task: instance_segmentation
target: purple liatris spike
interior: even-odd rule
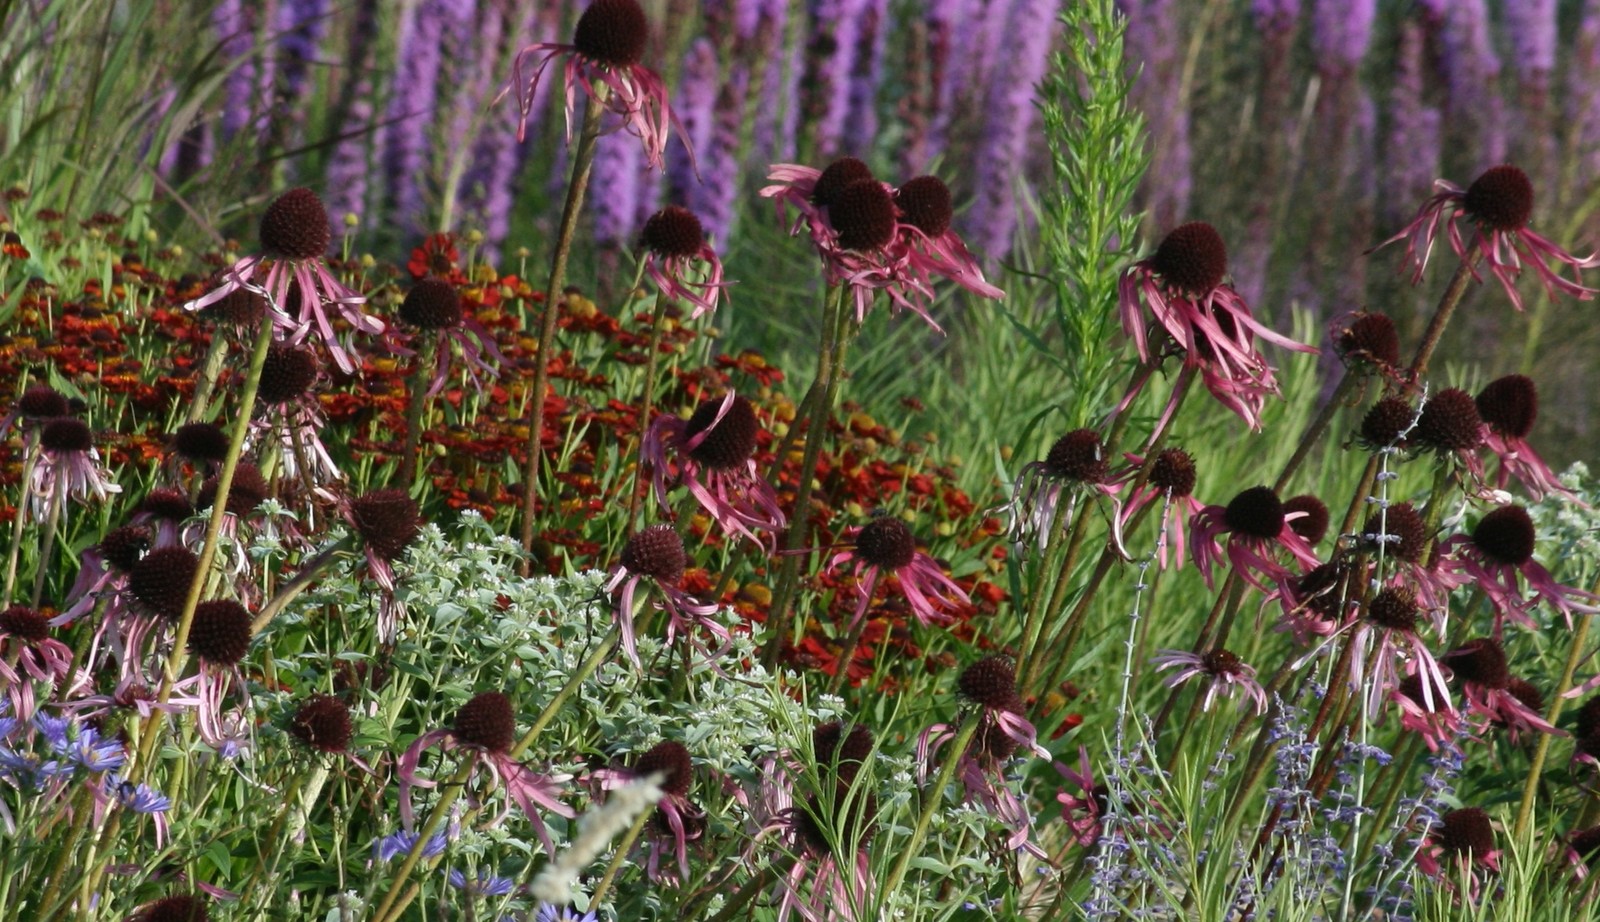
[[[703,151],[708,143],[713,129],[714,115],[713,109],[718,95],[719,66],[715,47],[710,39],[703,37],[695,40],[688,50],[673,105],[684,134],[694,151]],[[699,182],[689,148],[681,144],[670,145],[667,154],[668,196],[670,201],[687,202],[693,188]]]
[[[799,42],[786,43],[786,32],[789,26],[788,0],[757,0],[760,18],[755,38],[749,48],[749,61],[765,63],[759,77],[760,101],[754,116],[752,158],[758,161],[785,161],[794,159],[790,148],[780,157],[778,144],[780,131],[786,124],[791,139],[797,98],[799,57]]]
[[[1567,76],[1568,118],[1579,141],[1578,178],[1580,183],[1592,182],[1600,173],[1600,92],[1595,92],[1594,87],[1600,84],[1600,0],[1586,0]]]
[[[743,64],[734,66],[719,94],[716,107],[716,116],[708,142],[702,149],[702,168],[703,182],[691,188],[689,200],[691,209],[696,212],[709,238],[722,245],[728,240],[741,176],[739,157],[739,138],[743,120],[749,75],[747,68]]]
[[[1427,198],[1433,180],[1440,175],[1440,144],[1441,114],[1437,108],[1426,105],[1424,96],[1425,38],[1422,25],[1407,21],[1400,29],[1393,87],[1390,94],[1389,129],[1383,188],[1387,223],[1393,224],[1410,215],[1416,202]]]
[[[1252,0],[1252,14],[1257,30],[1266,35],[1284,35],[1293,32],[1297,25],[1301,12],[1300,0]]]
[[[958,63],[954,58],[968,24],[966,13],[969,0],[930,0],[926,14],[928,73],[928,100],[930,111],[925,114],[930,124],[919,166],[942,152],[946,142],[952,111],[952,89],[949,76]]]
[[[367,178],[369,171],[370,137],[373,114],[371,106],[371,81],[364,77],[359,83],[339,139],[331,152],[325,174],[328,193],[325,201],[334,236],[344,233],[343,218],[345,214],[366,215]]]
[[[591,198],[595,219],[595,237],[599,243],[625,246],[631,243],[636,230],[638,182],[642,161],[642,149],[637,140],[625,132],[618,131],[602,134],[599,139],[592,169]]]
[[[1545,84],[1555,67],[1557,17],[1556,0],[1518,0],[1505,6],[1505,21],[1512,40],[1514,52],[1512,60],[1519,82]]]
[[[219,35],[219,50],[224,59],[232,68],[223,80],[223,102],[221,120],[223,137],[232,137],[249,124],[255,105],[255,91],[258,61],[253,48],[253,17],[240,0],[222,0],[213,10],[211,19],[213,27]]]
[[[415,225],[423,211],[423,192],[419,180],[427,159],[427,128],[432,122],[436,104],[441,55],[439,40],[444,0],[425,0],[408,19],[402,19],[399,30],[397,59],[399,63],[393,82],[394,90],[387,112],[387,147],[384,157],[386,178],[395,217],[409,225]]]
[[[287,0],[278,9],[274,27],[277,35],[278,71],[278,103],[284,115],[295,116],[298,112],[297,102],[305,92],[310,62],[315,59],[320,41],[325,30],[328,15],[327,0]]]
[[[1501,70],[1501,63],[1493,47],[1489,16],[1485,0],[1458,0],[1446,7],[1442,32],[1443,64],[1448,84],[1448,108],[1451,122],[1461,124],[1478,153],[1477,166],[1499,163],[1505,159],[1506,140],[1502,116],[1504,106],[1497,87]]]
[[[1376,13],[1376,0],[1316,0],[1312,15],[1312,44],[1319,70],[1327,74],[1345,76],[1354,73],[1367,50]]]
[[[887,33],[891,27],[888,0],[866,0],[862,8],[862,18],[857,39],[857,49],[849,84],[849,112],[845,135],[846,149],[860,152],[869,150],[878,135],[877,92],[882,79]]]
[[[807,0],[813,30],[806,70],[807,119],[813,127],[813,146],[818,156],[829,157],[841,152],[845,125],[849,115],[850,76],[853,72],[861,26],[868,0]]]
[[[1055,30],[1057,5],[1053,0],[1014,0],[1005,22],[1005,34],[1012,37],[1010,52],[989,88],[986,104],[986,124],[975,164],[976,181],[975,198],[966,216],[979,253],[993,263],[1008,253],[1017,217],[1013,186],[1020,172],[1034,117],[1033,88],[1043,78]]]

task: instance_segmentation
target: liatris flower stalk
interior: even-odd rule
[[[810,149],[820,156],[831,157],[841,153],[844,131],[850,112],[850,77],[859,48],[860,29],[867,0],[806,0],[812,32],[807,47],[808,54],[805,64],[805,122],[811,126]]]
[[[690,187],[688,202],[700,216],[710,237],[725,247],[731,238],[734,219],[736,215],[735,206],[744,172],[740,157],[750,73],[748,66],[736,63],[718,92],[711,126],[704,152],[703,180]]]
[[[1383,179],[1383,219],[1397,222],[1403,215],[1396,212],[1409,202],[1425,195],[1440,170],[1442,115],[1438,108],[1427,105],[1424,83],[1426,73],[1425,38],[1421,24],[1406,21],[1400,27],[1393,89],[1390,94],[1389,130],[1386,144],[1388,152]]]
[[[424,230],[425,201],[420,179],[426,175],[427,133],[423,128],[432,121],[437,106],[443,50],[440,37],[447,32],[455,0],[426,0],[409,8],[409,15],[403,16],[399,31],[394,86],[400,90],[391,97],[386,118],[384,164],[393,212],[412,233]]]
[[[668,150],[667,169],[668,201],[689,202],[698,185],[706,178],[698,175],[692,152],[706,149],[715,128],[719,70],[716,48],[710,37],[699,37],[689,46],[678,82],[674,108],[679,116],[685,144]],[[724,181],[722,177],[709,176],[715,181]]]

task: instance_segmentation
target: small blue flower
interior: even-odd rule
[[[142,783],[137,785],[120,779],[117,775],[111,774],[106,777],[106,792],[116,797],[124,807],[137,813],[150,814],[168,812],[171,806],[170,799]]]
[[[542,903],[535,918],[535,922],[597,922],[597,917],[594,911],[580,914],[574,909],[546,903]]]
[[[46,761],[33,752],[25,752],[0,746],[0,776],[11,779],[19,789],[41,789],[52,779],[71,775],[74,769],[55,760]]]
[[[33,718],[34,725],[45,737],[52,749],[58,752],[65,752],[70,743],[68,732],[72,722],[66,718],[52,717],[43,713],[36,713]]]
[[[120,767],[126,759],[122,744],[114,738],[109,740],[102,739],[95,729],[86,727],[81,729],[76,739],[69,741],[68,745],[62,750],[69,760],[93,772],[103,772]]]
[[[447,875],[450,884],[475,898],[486,897],[505,896],[513,891],[515,884],[512,879],[496,876],[484,869],[479,870],[475,879],[469,882],[461,871],[453,869]]]
[[[418,833],[401,830],[391,835],[379,838],[373,844],[373,856],[377,860],[386,862],[408,854],[418,839]],[[422,851],[422,857],[428,858],[435,857],[443,853],[448,843],[446,836],[441,832],[432,837]]]

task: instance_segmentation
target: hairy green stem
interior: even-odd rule
[[[980,712],[968,717],[963,723],[955,738],[946,751],[946,758],[933,785],[923,791],[921,810],[909,840],[901,847],[899,856],[879,893],[887,897],[895,892],[907,873],[911,860],[916,856],[931,825],[932,817],[944,798],[944,791],[954,778],[958,766],[984,717]]]
[[[1540,733],[1524,786],[1513,833],[1515,840],[1523,840],[1532,817],[1533,808],[1542,772],[1548,753],[1551,735],[1547,733]],[[1580,614],[1573,634],[1570,648],[1561,679],[1551,703],[1546,720],[1553,725],[1560,715],[1565,703],[1565,693],[1571,688],[1578,664],[1582,659],[1592,616]],[[1600,578],[1591,590],[1600,594]]]

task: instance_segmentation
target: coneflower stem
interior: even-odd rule
[[[747,904],[770,884],[777,875],[771,864],[767,864],[736,893],[730,898],[716,914],[708,918],[706,922],[728,922],[737,917]],[[687,915],[683,918],[693,918]]]
[[[207,414],[211,395],[220,376],[229,351],[226,337],[220,333],[220,329],[214,329],[185,419],[190,424],[201,421]]]
[[[528,458],[524,473],[524,494],[521,544],[529,555],[522,563],[523,576],[529,572],[535,533],[537,499],[542,457],[542,435],[545,419],[545,391],[549,383],[548,364],[553,351],[567,262],[590,176],[609,87],[597,80],[585,111],[584,121],[573,155],[573,166],[561,220],[558,228],[534,363],[534,379],[530,390]]]
[[[827,424],[838,389],[849,314],[845,307],[850,291],[848,284],[829,289],[825,300],[816,379],[811,387],[817,394],[807,426],[802,460],[797,476],[796,499],[785,542],[785,555],[769,611],[770,635],[767,648],[763,652],[763,662],[769,669],[776,663],[789,629],[791,602],[799,581],[800,552],[805,542],[810,521],[808,512],[815,476],[815,469],[826,434]],[[774,463],[781,466],[783,459],[780,455]],[[801,417],[797,414],[794,424],[799,425]],[[806,402],[811,402],[812,394],[808,393]]]
[[[944,792],[954,778],[958,765],[965,754],[983,718],[981,711],[968,717],[963,723],[954,740],[946,751],[946,758],[934,783],[923,791],[921,810],[910,838],[900,849],[899,856],[879,893],[886,898],[895,892],[907,873],[911,860],[916,856],[931,825],[932,816],[944,799]]]
[[[546,705],[525,734],[509,752],[511,758],[516,759],[531,746],[539,734],[553,719],[560,709],[607,657],[620,638],[620,627],[614,627],[600,642],[595,649],[583,662],[569,680]],[[644,601],[644,594],[640,593],[636,599],[636,606]]]
[[[41,542],[40,553],[35,574],[30,606],[36,610],[39,606],[57,541],[62,510],[66,499],[64,485],[58,481],[51,496],[46,518],[44,535]]]
[[[1405,392],[1409,394],[1415,391],[1426,371],[1430,360],[1453,314],[1463,297],[1468,285],[1475,277],[1475,267],[1481,256],[1479,249],[1473,248],[1461,261],[1437,307],[1410,366]]]
[[[1519,840],[1524,837],[1532,817],[1533,806],[1543,767],[1547,757],[1551,735],[1547,733],[1540,733],[1525,783],[1514,829],[1514,837]],[[1580,615],[1574,628],[1571,645],[1560,683],[1553,698],[1546,720],[1553,725],[1558,719],[1565,703],[1565,693],[1571,688],[1577,667],[1583,656],[1591,619],[1587,616]],[[1597,580],[1591,592],[1600,593],[1600,580]]]
[[[41,449],[38,433],[35,429],[28,433],[27,447],[22,468],[23,474],[21,494],[15,509],[13,521],[13,531],[5,580],[3,604],[0,609],[9,608],[13,599],[19,562],[20,548],[27,518],[25,510],[32,498],[32,478],[29,473],[37,463]]]
[[[590,898],[590,905],[599,906],[644,828],[654,815],[655,807],[640,812],[624,835],[615,843],[615,851],[601,879],[595,886]]]
[[[436,360],[440,336],[437,330],[422,330],[415,363],[409,384],[410,396],[406,417],[406,440],[404,445],[398,479],[401,488],[409,490],[415,476],[423,426],[422,422]]]
[[[228,498],[250,425],[262,370],[273,338],[273,327],[270,317],[263,316],[245,377],[236,419],[225,461],[218,474],[213,504],[197,566],[174,634],[173,647],[165,666],[157,700],[162,705],[169,700],[174,686],[188,657],[187,639],[218,548],[222,525],[228,513]],[[128,772],[129,780],[138,782],[147,770],[165,712],[158,706],[144,722],[138,754]]]
[[[658,292],[653,306],[644,377],[644,387],[637,416],[638,438],[635,451],[636,461],[628,494],[627,513],[624,522],[624,538],[632,534],[639,505],[640,484],[643,465],[642,448],[650,423],[650,416],[653,406],[656,372],[661,336],[661,327],[664,317],[666,302],[665,296]]]
[[[390,917],[393,908],[396,916],[410,903],[409,897],[396,908],[395,903],[401,892],[401,885],[405,883],[420,860],[429,841],[445,820],[454,804],[464,791],[478,760],[477,753],[464,751],[465,757],[456,772],[444,785],[440,797],[419,830],[417,839],[394,875],[388,891],[371,918],[373,922],[383,922]]]
[[[1359,380],[1359,376],[1347,369],[1332,393],[1319,409],[1318,413],[1302,434],[1295,451],[1281,472],[1273,487],[1274,492],[1281,494],[1310,453]]]

